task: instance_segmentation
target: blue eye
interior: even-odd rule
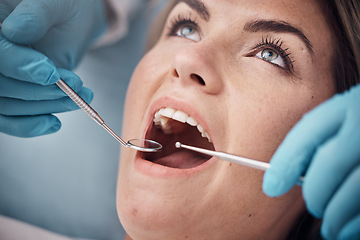
[[[257,57],[265,61],[267,61],[274,64],[279,66],[283,68],[286,68],[286,65],[283,59],[275,50],[268,48],[262,50],[255,55],[255,57]]]
[[[185,17],[181,15],[179,15],[172,20],[170,21],[169,25],[168,36],[172,36],[184,38],[189,39],[193,41],[199,42],[201,39],[200,30],[199,32],[199,27],[195,20],[192,19],[190,13],[189,16]]]
[[[197,42],[201,40],[200,35],[197,29],[191,25],[189,24],[183,24],[185,25],[180,25],[177,30],[175,34],[180,37],[182,37],[190,39]]]
[[[281,40],[268,37],[264,38],[263,38],[261,42],[254,47],[252,53],[249,55],[255,57],[275,65],[281,68],[290,73],[294,71],[294,70],[291,58],[289,57],[291,53],[288,52],[288,48],[283,48],[282,46],[283,44]]]

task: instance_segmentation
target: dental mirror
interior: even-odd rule
[[[95,121],[97,122],[108,132],[120,143],[125,147],[129,147],[138,151],[147,152],[156,152],[162,149],[162,145],[159,143],[155,141],[147,139],[132,139],[127,142],[126,142],[109,128],[104,122],[100,123],[96,120]]]
[[[61,79],[55,84],[63,91],[91,118],[101,126],[109,133],[119,142],[125,147],[129,147],[139,151],[146,152],[154,152],[158,151],[162,149],[162,145],[153,140],[141,139],[132,139],[126,142],[121,138],[106,125],[104,121],[91,106],[84,101],[76,92]]]
[[[139,151],[148,152],[155,152],[160,150],[161,148],[162,150],[162,145],[159,143],[155,141],[146,139],[132,139],[127,142],[127,146],[137,150]]]
[[[147,139],[132,139],[127,142],[126,142],[109,128],[105,123],[98,123],[108,132],[120,143],[125,147],[129,147],[138,151],[147,152],[156,152],[162,149],[162,145],[159,143],[155,141]]]

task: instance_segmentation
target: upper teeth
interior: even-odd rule
[[[155,113],[154,120],[155,125],[160,126],[165,133],[169,134],[172,132],[170,124],[168,124],[169,119],[172,119],[183,123],[187,123],[192,126],[196,126],[202,137],[207,138],[209,142],[211,142],[210,138],[208,134],[200,124],[193,118],[186,113],[169,107],[167,107],[159,110]]]

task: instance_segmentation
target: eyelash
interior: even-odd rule
[[[284,49],[282,47],[283,42],[279,39],[268,37],[264,38],[262,38],[262,41],[256,45],[253,49],[253,52],[257,52],[267,49],[265,48],[269,48],[277,52],[282,59],[283,59],[285,66],[285,70],[288,72],[293,72],[293,62],[290,57],[291,53],[290,53],[288,48]],[[280,66],[272,63],[268,61],[270,63],[278,67],[283,68]],[[254,54],[250,55],[254,57]]]
[[[253,48],[251,56],[255,56],[255,54],[268,48],[277,52],[285,64],[285,68],[278,65],[267,60],[267,62],[275,66],[285,70],[286,72],[291,73],[294,71],[293,66],[293,62],[290,57],[291,53],[290,53],[288,48],[284,49],[282,47],[283,42],[279,39],[268,37],[265,38],[263,37],[260,43],[259,43]],[[190,26],[198,31],[199,31],[198,23],[196,22],[196,18],[191,17],[191,12],[186,16],[182,15],[178,15],[171,20],[167,32],[167,36],[178,36],[177,32],[181,26],[189,25]]]
[[[192,18],[191,14],[189,13],[186,17],[182,15],[177,15],[177,17],[171,20],[169,25],[168,28],[167,35],[170,36],[177,36],[177,31],[181,26],[188,25],[192,27],[197,30],[198,30],[198,23],[196,22],[196,18]]]

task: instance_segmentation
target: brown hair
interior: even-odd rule
[[[333,65],[336,91],[340,93],[359,83],[360,83],[360,2],[357,0],[329,0],[327,1],[322,1],[326,4],[327,10],[327,14],[332,28],[336,37],[336,44]]]

